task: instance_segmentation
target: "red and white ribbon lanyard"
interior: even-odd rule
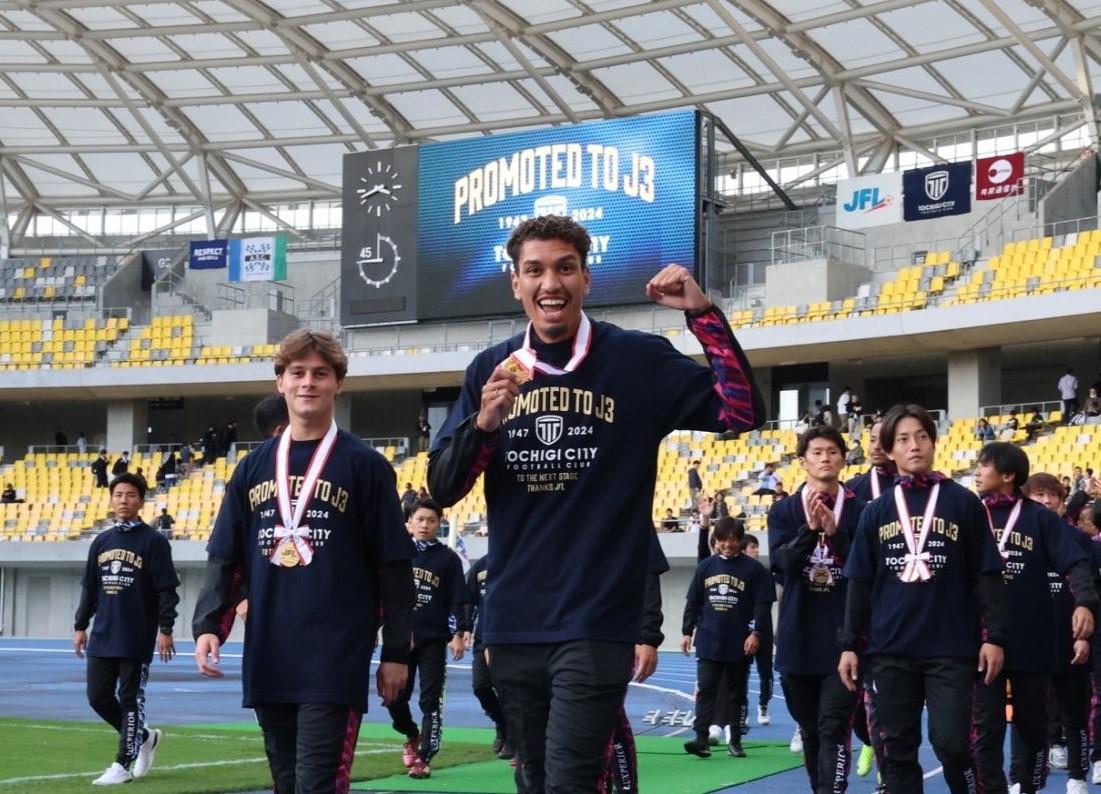
[[[879,497],[882,491],[879,479],[879,473],[878,468],[873,467],[869,474],[871,482],[871,491],[874,499]]]
[[[833,556],[823,532],[820,531],[817,545],[809,560],[811,567],[807,574],[810,581],[819,585],[834,584],[834,578],[829,569],[829,563],[833,561]],[[840,488],[835,499],[833,511],[835,526],[839,527],[843,510],[845,495],[845,488]],[[809,506],[811,489],[808,485],[804,485],[801,495],[802,508],[808,524],[810,523],[810,510]]]
[[[273,533],[277,541],[270,559],[271,563],[291,567],[300,563],[307,565],[312,561],[313,549],[309,541],[310,527],[300,524],[311,501],[316,483],[327,463],[337,438],[337,424],[333,421],[311,458],[299,492],[299,496],[292,514],[289,479],[289,462],[291,438],[291,427],[287,427],[280,438],[276,453],[276,486],[277,506],[282,524],[276,526]]]
[[[895,487],[894,496],[904,538],[909,552],[904,556],[905,566],[898,576],[905,582],[927,581],[933,574],[929,567],[930,555],[924,549],[932,529],[936,505],[939,494],[940,483],[936,483],[930,491],[929,498],[922,519],[920,534],[915,538],[911,517],[906,503],[903,486],[899,485]]]
[[[984,507],[988,516],[988,520],[991,531],[997,542],[998,551],[1004,561],[1009,559],[1009,553],[1006,549],[1007,542],[1013,529],[1018,521],[1022,510],[1023,500],[1019,499],[1015,502],[1004,527],[999,536],[995,526],[989,506],[984,503]]]
[[[523,347],[512,354],[529,372],[538,371],[545,374],[558,376],[575,371],[588,355],[591,343],[592,332],[591,323],[586,314],[582,312],[578,329],[573,344],[572,356],[562,369],[543,362],[539,362],[530,341],[532,324],[529,322],[524,338]]]

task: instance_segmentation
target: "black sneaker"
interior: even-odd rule
[[[505,760],[511,760],[515,758],[516,753],[512,741],[506,737],[500,749],[497,754],[500,759]]]
[[[747,756],[741,744],[740,739],[734,738],[728,745],[728,752],[730,756],[737,758],[743,758]]]
[[[494,754],[499,754],[501,751],[503,746],[507,739],[505,729],[501,727],[497,727],[494,741],[493,742],[492,747]]]
[[[687,753],[695,755],[701,758],[709,758],[712,754],[708,743],[706,737],[695,739],[684,743],[684,748]]]

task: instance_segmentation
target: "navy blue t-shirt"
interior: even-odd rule
[[[412,549],[399,503],[394,470],[382,456],[355,436],[341,430],[326,466],[316,484],[302,523],[309,527],[313,556],[311,564],[288,567],[271,563],[275,527],[280,524],[275,485],[275,456],[279,439],[270,439],[240,461],[229,482],[207,549],[210,556],[243,565],[248,584],[249,616],[246,622],[243,667],[244,706],[271,703],[334,703],[365,711],[371,686],[370,663],[380,619],[378,567],[385,563],[411,557]],[[293,508],[310,459],[320,441],[291,442],[289,468]]]
[[[847,489],[853,492],[859,501],[866,503],[873,501],[876,497],[873,491],[872,476],[877,477],[880,488],[880,494],[889,493],[894,483],[895,475],[888,473],[880,473],[877,467],[872,468],[852,478],[844,484]]]
[[[802,486],[791,496],[773,505],[768,514],[769,557],[783,590],[776,633],[776,666],[779,671],[790,674],[821,675],[836,673],[839,654],[836,637],[844,622],[847,582],[842,569],[864,505],[850,491],[843,502],[840,524],[832,539],[807,529],[802,495],[806,486]],[[793,554],[793,542],[807,553]],[[811,533],[815,536],[814,546],[806,547]]]
[[[1001,561],[987,521],[985,509],[977,496],[951,480],[942,482],[932,530],[924,550],[930,554],[931,579],[923,582],[903,582],[899,576],[905,566],[906,546],[892,489],[865,507],[843,572],[850,580],[870,586],[870,620],[867,632],[867,655],[893,655],[917,658],[977,658],[980,641],[979,616],[975,591],[980,574],[1002,571]],[[931,490],[903,490],[915,533],[920,534],[922,518]]]
[[[740,553],[728,559],[716,554],[700,562],[688,589],[686,609],[695,608],[698,612],[695,629],[696,658],[711,661],[736,662],[745,661],[744,642],[753,628],[756,606],[771,603],[775,600],[775,592],[771,576],[761,563]]]
[[[1095,538],[1091,538],[1089,544],[1091,573],[1095,590],[1101,597],[1101,543]],[[1091,638],[1092,644],[1091,659],[1097,659],[1101,649],[1101,626],[1097,626],[1099,616],[1095,614],[1095,629]]]
[[[1013,671],[1040,672],[1054,672],[1056,664],[1056,643],[1067,639],[1056,635],[1056,625],[1052,618],[1052,598],[1050,594],[1048,572],[1053,571],[1058,582],[1064,583],[1063,575],[1074,563],[1088,560],[1087,554],[1074,543],[1074,539],[1054,512],[1029,499],[1024,499],[1020,515],[1005,544],[1005,551],[1009,554],[1004,570],[1010,619],[1008,623],[1008,638],[1005,649],[1005,669]],[[1009,505],[999,504],[988,508],[999,539],[1013,507]],[[1070,637],[1069,615],[1075,601],[1071,596],[1066,637]]]
[[[437,542],[420,551],[414,550],[412,565],[416,601],[412,618],[414,642],[415,646],[434,640],[450,640],[452,636],[448,621],[452,615],[459,617],[463,606],[469,602],[461,561],[457,553],[447,546]]]
[[[486,454],[484,484],[489,529],[489,580],[483,622],[485,643],[544,643],[586,639],[636,643],[642,619],[643,594],[652,538],[651,501],[657,474],[657,451],[663,438],[677,428],[720,432],[725,428],[712,370],[679,353],[666,338],[593,321],[589,354],[575,371],[558,376],[539,373],[526,383]],[[438,435],[429,472],[430,489],[439,492],[436,455],[478,413],[482,389],[496,366],[522,345],[522,334],[479,354],[467,369],[461,396]],[[532,337],[539,360],[561,367],[571,358],[572,342],[546,345]],[[746,364],[739,348],[723,365],[728,372]],[[745,390],[746,411],[752,402],[755,389]]]
[[[113,527],[101,533],[92,542],[80,584],[95,596],[94,620],[89,634],[87,656],[140,660],[147,663],[152,660],[158,627],[159,592],[176,588],[180,583],[173,564],[170,543],[161,533],[144,524],[125,531]]]
[[[481,634],[481,624],[482,604],[485,598],[487,579],[486,567],[489,559],[484,555],[471,565],[466,578],[467,586],[468,602],[472,605],[471,616],[473,640],[473,645],[477,650],[485,646]]]
[[[1048,615],[1054,635],[1055,660],[1056,664],[1055,672],[1064,674],[1073,672],[1077,665],[1072,665],[1074,640],[1072,634],[1072,619],[1076,600],[1065,574],[1065,569],[1048,569],[1047,580],[1051,595],[1051,611]],[[1094,552],[1091,546],[1095,545],[1087,534],[1053,512],[1042,507],[1054,518],[1065,539],[1086,558],[1092,560]]]

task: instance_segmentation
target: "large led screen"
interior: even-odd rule
[[[544,214],[567,214],[586,226],[593,240],[589,261],[593,284],[586,305],[603,306],[645,302],[644,285],[660,268],[674,261],[696,271],[697,177],[697,112],[684,112],[576,125],[421,146],[419,156],[417,316],[422,319],[460,318],[518,312],[508,281],[510,263],[504,247],[512,230],[525,219]]]

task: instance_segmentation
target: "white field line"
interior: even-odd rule
[[[30,782],[92,777],[101,774],[102,769],[89,772],[71,773],[4,778],[0,778],[0,787]],[[158,765],[157,770],[179,770],[226,766],[248,763],[268,763],[265,757],[219,761],[187,763],[170,766]],[[84,733],[108,733],[107,729],[71,727],[41,724],[9,723],[0,722],[0,727],[36,730]],[[374,742],[358,742],[355,756],[363,756],[396,752],[397,745]],[[222,742],[228,740],[247,741],[255,745],[259,740],[258,735],[244,734],[237,736],[230,734],[215,735],[187,734],[188,738],[211,740]]]

